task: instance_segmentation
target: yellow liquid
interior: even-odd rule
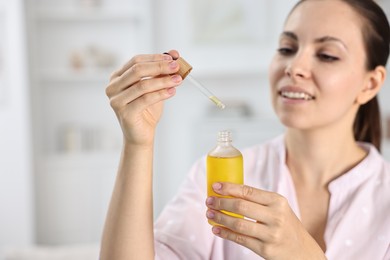
[[[212,196],[229,198],[231,196],[222,196],[214,192],[212,188],[212,184],[216,182],[227,182],[239,184],[243,184],[243,159],[242,155],[238,155],[240,156],[226,158],[207,156],[207,196]],[[224,213],[234,217],[243,218],[243,216],[225,211],[221,211]],[[219,225],[214,222],[209,220],[210,225]]]
[[[215,96],[210,96],[209,98],[213,103],[214,101],[214,103],[218,108],[223,109],[226,107],[225,104],[224,104]]]

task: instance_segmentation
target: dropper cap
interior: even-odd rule
[[[180,67],[178,72],[177,73],[182,77],[183,81],[191,71],[193,67],[181,57],[179,57],[176,61],[179,65]]]

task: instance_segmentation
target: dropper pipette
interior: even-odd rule
[[[201,92],[213,102],[218,108],[223,109],[227,106],[223,103],[212,93],[197,80],[189,74],[192,70],[192,66],[185,61],[181,56],[177,60],[180,66],[180,68],[178,72],[181,76],[183,80],[187,77],[195,87],[196,86],[200,92]]]
[[[192,83],[194,85],[207,97],[215,104],[218,108],[223,109],[226,107],[224,103],[223,103],[212,93],[206,88],[198,81],[193,77],[191,75],[187,75],[187,79],[189,79]]]

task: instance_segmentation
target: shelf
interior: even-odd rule
[[[61,69],[57,70],[41,70],[39,74],[39,80],[42,82],[72,83],[76,82],[85,83],[91,82],[95,83],[97,82],[102,83],[108,83],[112,72],[115,69],[102,69],[90,70],[86,69],[78,71],[72,70]]]
[[[52,8],[37,8],[35,12],[35,18],[37,21],[48,22],[58,21],[59,22],[88,22],[111,21],[138,21],[143,19],[145,13],[143,9],[139,8],[125,9],[102,9],[98,8],[84,9],[68,8],[60,10]]]
[[[120,151],[94,151],[92,152],[66,153],[50,154],[41,158],[41,164],[44,168],[48,170],[63,169],[93,169],[105,167],[117,167],[119,162],[120,156]]]

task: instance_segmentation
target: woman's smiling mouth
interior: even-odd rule
[[[289,91],[279,91],[279,95],[285,98],[299,100],[311,100],[315,99],[315,97],[303,92]]]

